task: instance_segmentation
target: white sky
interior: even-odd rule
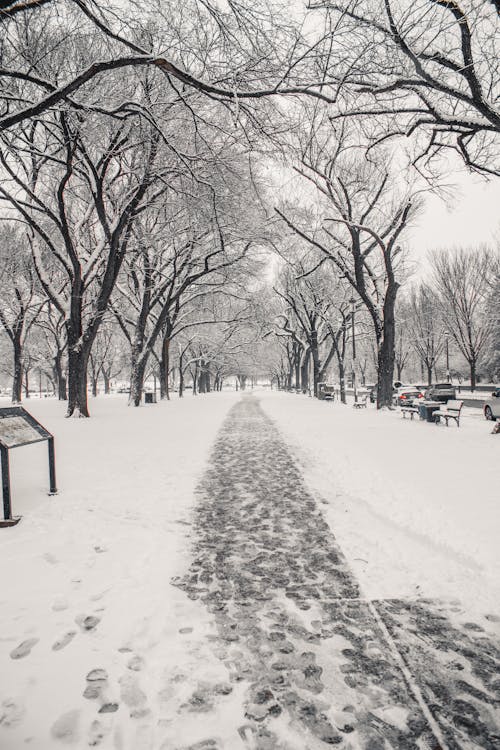
[[[477,176],[458,174],[453,177],[456,187],[451,200],[446,201],[431,193],[426,196],[426,205],[416,224],[407,236],[407,240],[411,247],[413,257],[417,258],[420,253],[427,255],[428,251],[439,248],[457,246],[476,246],[484,243],[498,246],[500,242],[500,179],[486,181]]]

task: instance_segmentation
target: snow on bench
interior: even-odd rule
[[[353,403],[353,407],[356,408],[365,408],[367,407],[367,403],[368,395],[366,395],[359,400],[358,400]]]
[[[411,420],[413,420],[414,415],[419,413],[419,410],[417,406],[405,406],[400,408],[404,418],[406,417],[406,414],[410,414]]]
[[[449,419],[454,419],[459,427],[460,414],[464,402],[460,400],[449,400],[443,407],[434,412],[433,416],[437,425],[439,423],[441,418],[445,419],[446,425],[447,427]]]

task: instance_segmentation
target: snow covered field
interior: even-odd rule
[[[89,733],[81,728],[89,726],[96,740],[106,727],[102,721],[93,725],[95,708],[90,701],[82,701],[87,675],[97,667],[120,680],[120,690],[138,713],[144,709],[144,696],[167,689],[176,670],[193,667],[188,637],[178,631],[208,618],[203,607],[190,602],[169,585],[171,577],[183,573],[189,563],[189,521],[195,486],[207,460],[209,448],[236,395],[223,393],[136,409],[127,408],[125,396],[91,400],[91,420],[64,419],[64,406],[52,400],[27,402],[25,406],[55,435],[59,496],[49,499],[45,443],[11,450],[13,513],[24,515],[18,527],[0,530],[0,568],[3,572],[0,599],[0,749],[16,750],[31,738],[35,750],[53,750],[55,738],[88,746]],[[109,747],[150,748],[149,738],[137,736],[137,727],[120,726]],[[139,657],[134,666],[139,667],[146,652],[151,660],[140,690],[130,679],[140,670],[130,668],[129,660]],[[18,659],[8,657],[22,642],[32,643],[31,653]],[[110,705],[119,697],[115,691],[108,694]]]
[[[185,576],[192,556],[190,527],[198,482],[206,466],[211,446],[229,408],[241,398],[234,392],[226,392],[135,409],[126,408],[126,397],[102,397],[91,401],[91,420],[65,420],[63,406],[52,400],[27,402],[25,406],[55,435],[59,496],[47,498],[46,446],[41,444],[12,451],[13,512],[24,517],[18,527],[0,530],[0,749],[14,750],[30,745],[38,750],[52,750],[62,744],[136,750],[169,750],[195,743],[208,722],[224,723],[219,715],[194,714],[183,720],[172,715],[171,706],[188,697],[192,685],[186,676],[225,683],[226,669],[199,638],[211,633],[213,617],[204,606],[170,584],[172,577]],[[282,432],[314,492],[349,563],[368,598],[412,596],[458,598],[466,612],[500,614],[498,463],[500,440],[474,410],[466,414],[459,429],[403,420],[398,412],[376,413],[375,409],[358,410],[294,395],[258,390],[255,395]],[[97,719],[94,698],[99,694],[102,705]],[[125,703],[130,712],[114,713],[119,703]],[[239,701],[237,689],[230,700]]]
[[[477,410],[465,408],[459,429],[451,422],[449,428],[403,418],[398,411],[377,413],[374,407],[359,411],[339,404],[320,402],[297,394],[264,394],[262,404],[269,415],[278,423],[299,461],[309,484],[326,502],[324,508],[333,531],[368,595],[373,598],[413,595],[458,597],[469,607],[498,611],[500,606],[500,501],[500,442],[491,434],[492,425]]]

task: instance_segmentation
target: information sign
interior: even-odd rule
[[[54,439],[51,433],[47,430],[30,414],[22,407],[12,407],[0,408],[0,447],[2,470],[2,482],[4,521],[0,521],[0,527],[13,525],[19,521],[19,517],[13,519],[11,509],[10,475],[9,462],[9,449],[48,440],[50,490],[49,494],[57,493],[55,473],[55,462]]]

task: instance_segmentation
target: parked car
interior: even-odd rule
[[[496,390],[492,392],[490,399],[486,400],[483,405],[483,412],[486,419],[491,420],[500,419],[500,389],[496,389]]]
[[[397,389],[393,396],[393,404],[396,406],[412,406],[414,402],[424,398],[423,393],[415,386],[403,386]]]
[[[438,383],[428,387],[425,391],[425,399],[435,401],[446,403],[447,401],[456,399],[456,389],[451,383]]]

